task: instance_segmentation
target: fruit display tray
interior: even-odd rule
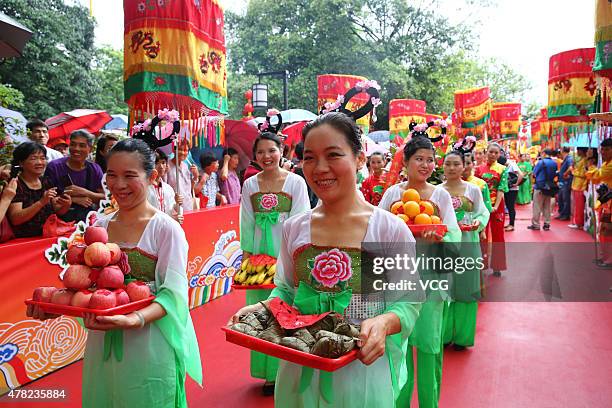
[[[459,224],[460,228],[461,231],[463,232],[474,231],[478,229],[478,226],[472,225],[463,224]]]
[[[415,237],[419,237],[422,236],[423,232],[433,230],[440,235],[444,235],[448,230],[446,224],[411,224],[407,225]]]
[[[29,299],[25,301],[26,305],[37,305],[46,313],[53,314],[57,314],[76,317],[83,317],[85,313],[91,313],[100,316],[108,316],[126,314],[139,310],[151,304],[156,297],[152,295],[148,297],[148,298],[107,309],[92,309],[66,305],[60,305],[51,303],[36,301]]]
[[[270,284],[254,285],[250,285],[232,284],[232,289],[241,290],[250,290],[269,289],[273,289],[277,286],[274,284]]]
[[[226,337],[226,341],[256,351],[294,363],[304,366],[331,372],[335,371],[343,367],[356,360],[358,349],[354,349],[348,353],[338,358],[334,359],[321,357],[270,342],[242,333],[233,330],[227,327],[220,328],[225,332]]]

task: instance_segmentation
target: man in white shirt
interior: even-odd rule
[[[48,127],[42,120],[38,119],[33,119],[27,122],[26,127],[28,131],[28,136],[32,141],[40,144],[46,147],[46,154],[47,162],[64,157],[60,152],[53,149],[47,146],[49,139]]]

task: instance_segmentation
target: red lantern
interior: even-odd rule
[[[244,106],[243,110],[243,114],[248,115],[250,115],[254,111],[253,107],[251,103],[246,103]]]
[[[253,94],[251,89],[248,89],[244,94],[245,97],[249,102],[252,98],[252,94]]]

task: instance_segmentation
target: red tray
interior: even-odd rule
[[[446,224],[409,224],[408,226],[415,237],[419,237],[422,236],[423,232],[432,230],[436,231],[436,233],[440,235],[444,235],[448,230]]]
[[[460,228],[460,229],[462,232],[475,231],[478,229],[478,226],[463,224],[459,224]]]
[[[226,333],[226,341],[275,357],[300,365],[331,372],[335,371],[343,367],[356,360],[358,349],[354,349],[348,353],[336,359],[326,358],[307,353],[250,336],[233,330],[227,327],[220,328]]]
[[[250,285],[232,284],[232,289],[241,290],[250,290],[269,289],[273,289],[277,286],[274,284],[270,284],[254,285]]]
[[[156,296],[151,295],[150,297],[134,302],[108,309],[101,310],[99,309],[91,309],[67,305],[61,305],[50,303],[36,301],[29,299],[25,301],[26,305],[35,305],[40,306],[43,311],[50,314],[58,314],[77,317],[83,317],[85,313],[91,313],[100,316],[106,316],[127,314],[145,307],[152,303]]]

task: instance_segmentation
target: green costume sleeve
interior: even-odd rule
[[[243,187],[240,206],[240,242],[242,250],[250,253],[254,253],[255,218],[250,198],[251,194],[249,187],[252,184],[247,181]]]
[[[183,231],[177,223],[165,223],[162,228],[157,228],[153,233],[160,244],[158,247],[156,271],[156,283],[158,290],[154,301],[162,306],[166,312],[166,316],[154,322],[175,352],[179,371],[183,376],[185,372],[200,385],[202,384],[202,367],[196,335],[189,313],[188,294],[188,283],[186,274],[188,253],[188,244]]]
[[[506,167],[502,173],[501,176],[500,182],[499,182],[497,190],[505,193],[509,191],[508,182],[508,167]]]
[[[405,364],[409,338],[415,326],[422,305],[416,302],[425,300],[424,296],[420,299],[414,299],[412,295],[392,291],[385,293],[385,313],[393,313],[399,318],[401,329],[399,333],[387,336],[386,343],[386,354],[390,367],[394,395],[397,399],[403,386],[408,380],[408,366]],[[406,254],[410,257],[415,257],[417,252],[415,241],[407,242],[408,231],[404,231],[405,225],[401,225],[401,227],[388,232],[388,236],[382,237],[381,242],[400,243],[406,243]],[[395,269],[386,271],[385,276],[389,282],[399,282],[409,280],[413,281],[418,280],[418,274],[414,275],[403,269]],[[396,245],[392,245],[391,250],[396,249]]]
[[[493,210],[489,188],[487,184],[484,184],[484,186],[482,190],[481,190],[485,207],[489,212],[493,212]]]

